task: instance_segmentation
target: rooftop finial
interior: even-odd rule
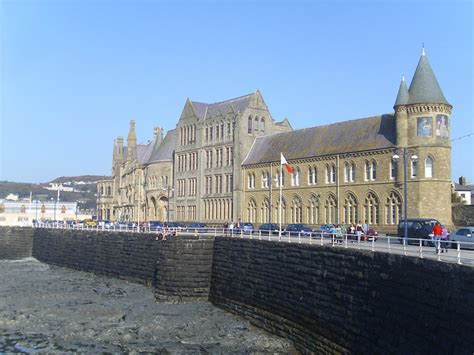
[[[427,55],[425,53],[424,41],[422,44],[422,56],[423,56]]]
[[[405,77],[406,76],[402,75],[402,81],[405,81]]]

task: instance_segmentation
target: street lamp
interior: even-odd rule
[[[174,188],[172,186],[166,185],[162,190],[167,192],[167,225],[169,224],[170,208],[170,192],[174,191]]]
[[[416,162],[418,158],[413,149],[409,149],[405,147],[401,148],[397,148],[394,155],[392,157],[396,163],[400,158],[400,153],[403,157],[404,175],[404,239],[404,244],[408,235],[407,215],[408,210],[407,191],[407,166],[409,160]]]

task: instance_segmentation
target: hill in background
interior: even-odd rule
[[[7,181],[0,181],[0,199],[6,198],[9,194],[18,195],[20,199],[29,199],[31,192],[33,201],[37,199],[43,201],[49,200],[57,198],[57,190],[48,190],[51,184],[63,184],[64,187],[72,187],[75,191],[60,191],[60,200],[67,202],[79,202],[80,209],[95,209],[96,205],[97,181],[111,178],[107,176],[85,175],[86,176],[63,177],[59,177],[49,182],[39,184],[11,182]]]

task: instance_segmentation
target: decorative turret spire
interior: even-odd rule
[[[132,160],[136,158],[137,142],[137,140],[135,132],[135,121],[131,119],[130,124],[130,128],[129,133],[127,138],[128,154],[127,159]]]
[[[402,76],[402,81],[401,81],[398,93],[395,104],[394,103],[394,108],[401,105],[405,105],[408,104],[409,96],[409,95],[406,83],[405,78],[406,77]]]
[[[449,105],[449,104],[445,98],[437,80],[433,72],[423,46],[422,54],[421,56],[409,89],[409,97],[408,104],[427,103],[441,103]]]

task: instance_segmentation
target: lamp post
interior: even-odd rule
[[[408,235],[408,231],[407,218],[408,214],[407,187],[407,170],[408,170],[407,166],[409,160],[416,162],[418,158],[413,149],[409,149],[405,147],[401,148],[397,148],[393,157],[392,157],[394,161],[398,161],[400,158],[399,154],[401,154],[403,158],[404,174],[404,219],[404,243]],[[409,156],[410,153],[410,158]]]
[[[167,226],[169,223],[170,217],[169,219],[170,213],[170,193],[174,190],[172,186],[166,185],[162,190],[167,192]]]

